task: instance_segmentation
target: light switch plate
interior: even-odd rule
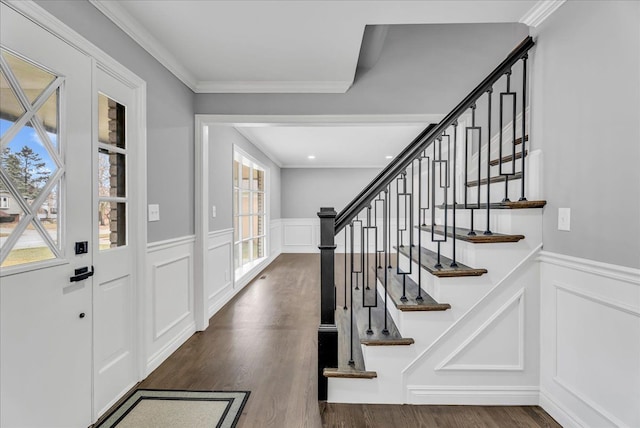
[[[159,209],[159,205],[157,204],[149,204],[148,207],[148,221],[150,222],[159,221],[160,219]]]
[[[558,211],[558,230],[565,231],[570,231],[570,208],[559,208]]]

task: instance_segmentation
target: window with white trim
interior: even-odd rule
[[[266,168],[240,151],[236,149],[234,153],[233,168],[233,213],[234,235],[234,264],[237,278],[266,256],[266,241],[267,237],[266,218]]]

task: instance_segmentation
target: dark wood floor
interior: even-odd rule
[[[275,427],[280,428],[319,427],[559,427],[552,418],[538,407],[410,406],[318,404],[316,372],[317,358],[317,330],[319,319],[319,256],[308,254],[283,254],[210,320],[209,329],[194,335],[145,380],[141,383],[140,388],[212,390],[250,390],[251,394],[237,427]]]

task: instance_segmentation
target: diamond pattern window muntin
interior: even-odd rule
[[[0,111],[3,118],[14,118],[13,122],[3,122],[0,144],[2,159],[0,171],[1,179],[0,191],[10,199],[13,213],[12,225],[5,224],[0,251],[0,266],[4,267],[27,264],[62,257],[59,221],[61,213],[59,212],[64,164],[59,154],[59,109],[60,89],[63,79],[20,57],[2,49],[0,60],[3,94],[13,94],[16,99],[2,97]],[[17,173],[15,156],[24,162],[31,155],[31,165],[22,164],[22,174]]]

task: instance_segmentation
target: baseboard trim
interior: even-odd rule
[[[439,386],[407,385],[409,404],[442,405],[539,405],[539,386]]]
[[[565,428],[579,428],[587,426],[587,424],[580,420],[580,418],[567,409],[563,408],[551,394],[543,388],[540,388],[540,394],[539,405],[561,425]]]
[[[235,282],[234,291],[235,291],[234,295],[245,287],[249,283],[263,270],[275,260],[280,253],[276,253],[271,255],[262,262],[255,266],[248,272],[243,275],[240,279]]]

